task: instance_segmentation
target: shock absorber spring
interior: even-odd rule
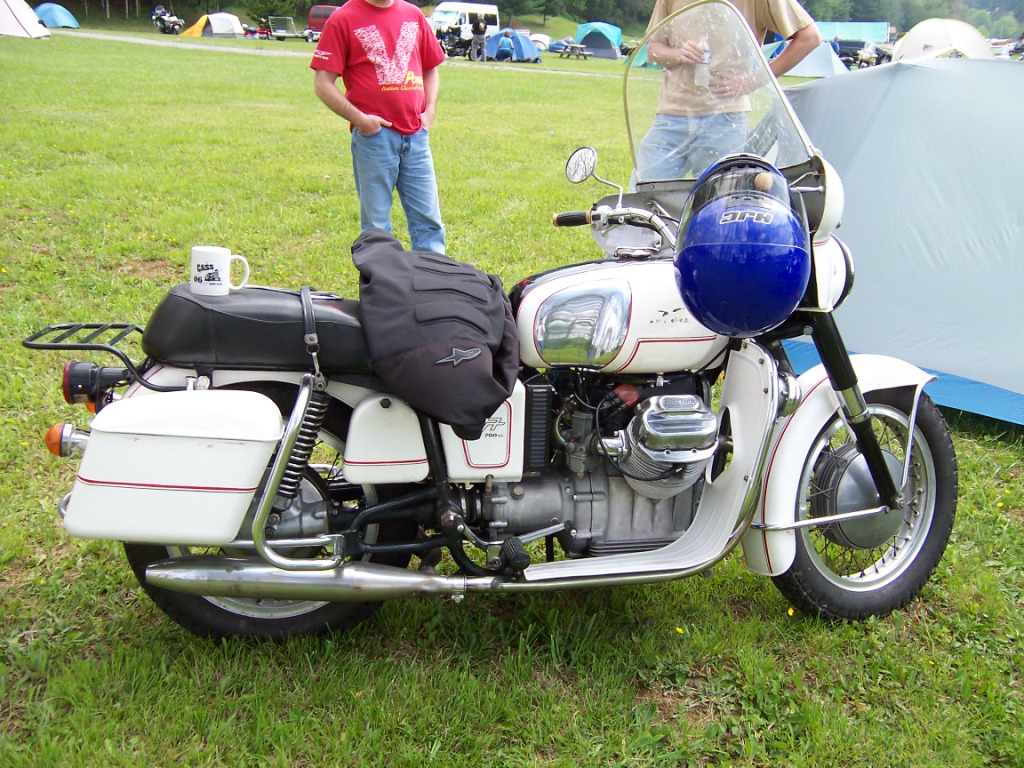
[[[320,428],[326,415],[330,400],[326,392],[312,392],[306,411],[278,489],[277,497],[289,500],[297,497],[302,477],[317,441]]]

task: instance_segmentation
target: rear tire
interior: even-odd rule
[[[945,550],[953,525],[958,492],[957,464],[953,445],[942,414],[928,396],[922,393],[918,407],[905,509],[833,525],[796,530],[796,558],[787,572],[772,579],[779,590],[800,610],[822,618],[853,620],[886,615],[914,600],[933,573]],[[842,419],[836,414],[822,429],[806,459],[802,472],[796,519],[803,520],[826,514],[876,506],[880,503],[863,461]],[[910,392],[889,390],[871,393],[867,398],[877,436],[898,485],[901,478],[912,400]]]
[[[146,580],[146,568],[154,563],[171,558],[221,553],[225,556],[253,555],[252,549],[243,552],[161,545],[124,543],[124,548],[129,564],[146,594],[174,621],[199,636],[216,639],[237,636],[271,640],[349,630],[370,617],[380,607],[380,602],[330,602],[223,597],[206,597],[171,591],[148,584]],[[416,535],[415,523],[398,520],[367,527],[366,537],[370,542],[379,544],[412,540]],[[251,384],[236,387],[257,392],[270,398],[287,419],[295,400],[295,387],[279,383]],[[301,483],[300,498],[332,503],[327,483],[312,469],[308,467]],[[347,434],[348,410],[335,403],[328,411],[322,428],[340,438]],[[406,492],[409,487],[387,486],[378,489],[364,485],[362,502],[370,504]],[[412,555],[404,553],[368,555],[366,561],[405,569],[409,564]],[[304,558],[314,553],[303,553]]]
[[[126,558],[142,588],[160,609],[178,624],[201,637],[217,639],[233,636],[271,640],[349,630],[372,616],[380,606],[380,602],[329,602],[228,597],[208,597],[176,592],[150,585],[146,579],[146,567],[165,559],[221,553],[225,556],[253,555],[253,552],[195,549],[188,547],[124,543]],[[376,542],[381,543],[409,538],[409,529],[401,524],[391,523],[377,526]],[[375,563],[406,569],[411,558],[409,554],[387,554],[365,558]],[[312,493],[312,488],[326,496],[326,488],[307,477],[303,482],[302,494]]]

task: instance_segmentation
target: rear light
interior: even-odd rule
[[[45,443],[50,453],[59,457],[67,457],[75,453],[83,453],[87,444],[90,432],[76,429],[73,424],[66,422],[54,424],[45,434]]]
[[[103,367],[87,362],[69,361],[64,366],[62,382],[62,393],[65,401],[70,404],[80,404],[93,405],[90,410],[94,412],[108,402],[110,388],[127,380],[129,373],[125,368]]]

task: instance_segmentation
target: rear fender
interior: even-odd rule
[[[800,390],[805,393],[800,405],[790,417],[777,423],[774,429],[760,505],[753,522],[742,541],[746,563],[753,572],[767,576],[774,576],[786,572],[792,564],[796,549],[796,535],[794,531],[767,531],[754,527],[760,525],[785,525],[795,521],[802,469],[807,456],[822,429],[840,407],[840,402],[830,385],[823,365],[818,365],[799,377]],[[855,355],[851,358],[862,394],[882,390],[908,388],[915,391],[915,403],[926,384],[936,377],[905,361],[880,355]]]

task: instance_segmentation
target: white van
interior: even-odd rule
[[[472,37],[472,25],[478,14],[483,15],[487,25],[487,36],[489,37],[499,32],[499,15],[497,5],[462,2],[446,2],[438,3],[431,14],[430,21],[436,33],[440,30],[445,32],[453,27],[460,27],[460,38],[468,43]]]

